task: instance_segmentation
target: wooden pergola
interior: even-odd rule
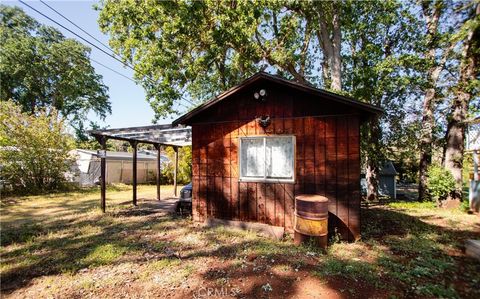
[[[191,128],[183,126],[178,126],[174,127],[169,124],[165,125],[156,125],[137,127],[120,128],[116,129],[94,130],[89,132],[100,144],[103,150],[99,154],[101,161],[101,209],[105,213],[106,203],[106,143],[108,139],[120,140],[129,142],[133,149],[133,171],[132,175],[133,193],[133,205],[137,206],[137,147],[139,143],[153,144],[157,151],[157,174],[156,178],[157,192],[157,199],[160,200],[160,196],[161,152],[161,146],[171,146],[175,152],[174,173],[174,196],[177,196],[177,181],[178,159],[178,148],[191,145]]]

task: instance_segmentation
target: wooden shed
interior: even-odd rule
[[[288,232],[293,230],[295,196],[301,194],[320,194],[329,197],[329,230],[337,229],[345,239],[353,240],[360,237],[360,124],[383,111],[380,108],[329,92],[260,72],[174,121],[173,125],[184,124],[192,127],[193,207],[193,220],[202,222],[210,218],[255,222],[284,227]]]

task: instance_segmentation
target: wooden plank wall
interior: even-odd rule
[[[296,194],[313,193],[325,195],[330,199],[329,205],[331,229],[337,228],[338,232],[346,239],[357,239],[360,234],[360,164],[359,141],[359,117],[354,115],[323,117],[292,117],[292,108],[285,105],[276,105],[270,113],[275,115],[270,126],[263,130],[255,120],[241,121],[252,115],[262,115],[270,112],[261,110],[253,105],[246,105],[238,110],[239,116],[237,120],[219,123],[194,124],[192,128],[193,216],[195,221],[204,221],[206,217],[259,222],[277,226],[282,226],[291,231],[293,226],[294,199]],[[273,135],[277,134],[296,135],[296,183],[251,183],[239,182],[238,151],[238,137],[256,135]]]

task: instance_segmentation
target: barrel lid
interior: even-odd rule
[[[324,196],[316,194],[303,194],[296,196],[297,201],[298,200],[312,202],[328,202],[328,198]]]

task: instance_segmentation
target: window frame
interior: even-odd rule
[[[251,135],[249,136],[244,136],[238,137],[238,174],[238,178],[239,182],[249,182],[272,183],[295,183],[296,179],[296,135]],[[266,157],[266,142],[267,138],[279,138],[277,137],[285,138],[289,137],[292,141],[293,149],[293,162],[292,169],[293,173],[292,178],[271,178],[267,177],[266,165],[267,165],[265,158],[264,160],[264,173],[263,177],[242,177],[242,139],[263,139],[264,154]]]

